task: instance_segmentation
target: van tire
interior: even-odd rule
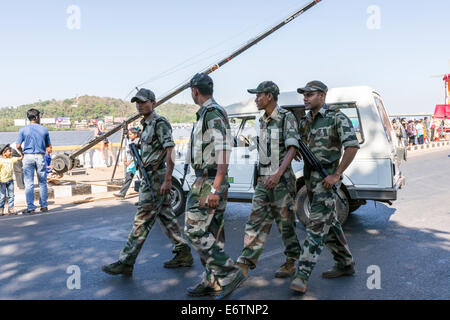
[[[309,200],[307,196],[307,190],[304,184],[297,193],[295,201],[295,213],[298,219],[305,228],[310,222],[309,216],[310,216]],[[347,197],[345,193],[342,189],[339,189],[339,194],[342,198],[346,200],[347,204],[348,205],[344,205],[339,199],[336,199],[336,206],[338,221],[343,225],[347,219],[349,214],[349,208],[348,201]]]
[[[361,206],[366,204],[366,200],[350,200],[349,203],[349,213],[351,213],[359,209]]]
[[[177,180],[173,179],[172,180],[172,187],[170,192],[171,202],[172,207],[174,212],[176,216],[177,217],[181,216],[185,211],[186,201],[186,195],[180,184]]]

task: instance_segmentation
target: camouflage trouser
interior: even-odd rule
[[[255,268],[258,260],[264,248],[265,243],[268,237],[274,220],[281,235],[285,248],[284,254],[290,258],[298,259],[300,254],[301,248],[296,233],[296,228],[294,208],[295,190],[295,178],[288,174],[283,176],[276,188],[272,190],[268,190],[264,188],[264,184],[268,177],[267,176],[259,177],[252,202],[252,210],[248,221],[245,228],[244,248],[237,262],[247,264],[251,269]]]
[[[341,225],[336,216],[336,199],[335,195],[331,189],[325,189],[322,184],[323,180],[317,171],[312,171],[310,179],[305,181],[308,192],[312,192],[311,210],[310,221],[306,228],[307,235],[303,246],[298,265],[297,276],[308,279],[323,249],[325,244],[331,252],[338,267],[344,267],[354,265],[354,261],[350,251]],[[335,185],[339,189],[340,183]]]
[[[148,172],[152,185],[152,189],[155,196],[153,201],[148,184],[142,178],[139,193],[139,202],[137,212],[134,220],[133,227],[129,235],[125,248],[121,251],[119,259],[122,262],[130,265],[134,264],[139,253],[149,233],[155,222],[157,217],[162,228],[171,241],[175,245],[173,252],[177,252],[183,247],[188,245],[185,239],[183,239],[177,219],[171,207],[169,195],[161,196],[160,189],[166,173],[166,169],[161,169],[153,173]]]
[[[234,279],[236,273],[239,269],[224,251],[225,238],[224,227],[224,214],[227,202],[228,188],[227,177],[224,178],[224,182],[221,187],[219,205],[215,210],[208,207],[208,198],[214,179],[201,177],[196,179],[189,193],[186,205],[185,220],[185,236],[200,256],[201,261],[205,269],[203,276],[203,281],[213,287],[217,283],[222,286],[226,285]]]

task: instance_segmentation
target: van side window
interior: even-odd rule
[[[392,143],[391,133],[391,123],[387,114],[386,113],[383,103],[380,98],[376,95],[374,95],[374,98],[377,109],[384,128],[385,133],[387,138],[390,143]]]
[[[339,110],[347,116],[351,121],[353,125],[359,144],[361,144],[364,142],[364,138],[363,129],[361,124],[362,124],[360,117],[359,111],[355,103],[350,103],[348,104],[331,104],[330,107],[339,109]]]

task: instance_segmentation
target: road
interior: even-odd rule
[[[412,156],[401,168],[407,180],[406,185],[399,193],[398,199],[392,207],[379,203],[370,202],[351,215],[344,228],[351,249],[356,259],[356,276],[331,280],[321,279],[321,273],[333,265],[331,255],[325,249],[309,281],[307,294],[297,294],[289,289],[290,279],[274,279],[273,274],[284,261],[281,239],[274,225],[258,267],[250,273],[249,279],[232,295],[230,299],[281,299],[285,300],[310,299],[450,299],[450,199],[449,195],[450,179],[450,149]],[[133,200],[111,200],[74,206],[64,206],[44,215],[0,218],[0,299],[188,299],[184,289],[197,283],[203,270],[196,253],[194,267],[174,270],[163,268],[162,263],[171,258],[171,244],[156,223],[138,258],[133,277],[114,277],[100,272],[100,266],[115,261],[126,240],[135,212]],[[232,258],[237,258],[242,247],[244,228],[251,205],[244,203],[229,203],[226,212],[226,250]],[[68,290],[67,281],[73,273],[68,273],[68,266],[79,266],[81,289]],[[374,284],[373,265],[379,268],[379,288],[369,289],[367,284]],[[302,242],[305,235],[304,227],[298,226],[298,235]]]

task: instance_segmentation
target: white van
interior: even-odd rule
[[[330,89],[327,95],[326,103],[332,107],[338,108],[350,118],[354,126],[361,147],[352,163],[344,173],[340,195],[348,201],[346,207],[341,201],[337,201],[337,214],[340,221],[344,223],[349,213],[355,211],[368,200],[372,200],[389,203],[397,199],[397,190],[401,188],[405,182],[400,170],[400,162],[406,155],[405,150],[398,150],[392,127],[380,95],[370,87],[346,87]],[[225,107],[229,117],[235,144],[231,155],[229,169],[229,177],[230,187],[228,196],[230,201],[251,201],[254,192],[253,185],[253,171],[254,165],[258,160],[258,153],[256,149],[250,147],[252,138],[257,134],[258,119],[261,115],[253,99],[243,103],[238,103]],[[296,213],[299,220],[304,224],[308,223],[309,211],[309,202],[303,176],[303,161],[293,161],[292,165],[297,179]],[[180,214],[184,211],[185,193],[196,178],[191,169],[188,174],[182,191],[180,185],[180,181],[183,175],[183,163],[177,163],[174,173],[173,207]],[[278,101],[279,106],[292,111],[298,120],[305,114],[302,96],[295,92],[285,92],[280,94]]]

